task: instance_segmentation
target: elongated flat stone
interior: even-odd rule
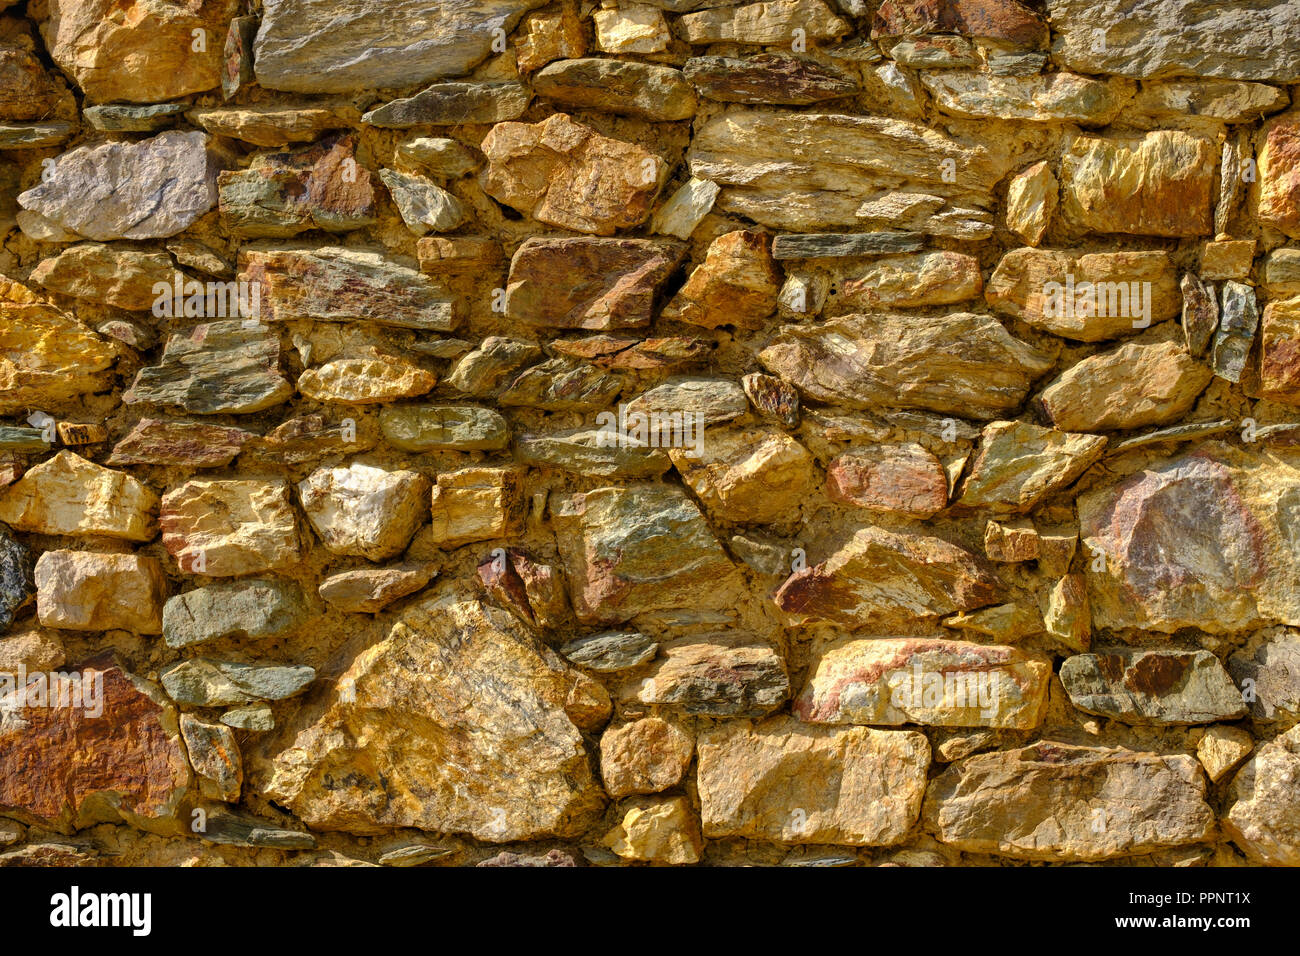
[[[282,700],[302,692],[316,677],[316,671],[307,665],[281,665],[240,663],[197,657],[176,664],[162,671],[159,677],[169,696],[178,703],[193,706],[214,707],[245,704],[263,700]]]
[[[559,650],[560,654],[578,666],[600,673],[616,673],[638,667],[653,659],[659,646],[653,639],[638,632],[605,632],[575,639],[562,646]]]
[[[917,251],[923,247],[923,236],[912,233],[874,232],[870,233],[855,233],[785,234],[774,237],[772,245],[772,257],[779,260],[819,258],[836,258],[858,256],[879,255]]]
[[[395,100],[371,110],[363,115],[362,122],[372,126],[384,128],[408,128],[414,126],[453,126],[465,124],[489,124],[516,119],[523,114],[530,100],[528,89],[517,83],[491,82],[448,82],[433,85],[411,97]]]
[[[842,638],[821,649],[812,666],[807,684],[793,704],[793,713],[805,722],[837,724],[895,725],[910,723],[938,726],[1032,729],[1040,723],[1046,709],[1051,665],[1009,647],[930,638]]]
[[[1194,757],[1086,747],[1044,741],[1024,748],[976,755],[954,763],[929,784],[922,813],[923,826],[942,842],[961,850],[1035,860],[1088,861],[1145,854],[1166,848],[1202,842],[1213,834],[1214,813],[1205,801],[1205,780]]]
[[[785,326],[775,340],[760,352],[759,360],[768,371],[797,387],[805,397],[858,409],[884,407],[916,408],[987,420],[1021,405],[1031,382],[1052,367],[1051,358],[1009,334],[1002,325],[986,315],[959,313],[946,316],[852,315],[812,326]],[[961,340],[964,348],[954,351],[946,345]]]
[[[653,121],[675,121],[689,118],[695,114],[697,102],[694,90],[681,71],[663,65],[597,58],[585,58],[551,63],[533,77],[533,92],[565,109],[606,111]]]
[[[806,56],[772,52],[743,58],[719,56],[694,57],[686,61],[682,71],[703,97],[721,102],[756,104],[806,105],[848,95],[857,91],[858,83],[847,73]]]
[[[501,415],[493,410],[476,406],[424,405],[402,405],[383,408],[380,417],[380,427],[385,440],[395,447],[405,451],[420,452],[450,449],[470,451],[503,449],[509,442],[509,425]]]
[[[104,536],[134,541],[149,541],[155,536],[158,498],[147,486],[128,474],[103,467],[65,450],[27,471],[17,482],[0,492],[0,521],[20,531],[59,535]]]
[[[473,3],[444,4],[433,8],[416,0],[401,0],[380,4],[362,4],[315,0],[270,0],[265,4],[253,51],[257,81],[264,88],[302,92],[348,92],[365,89],[407,87],[441,77],[463,75],[491,54],[496,30],[507,36],[525,12],[542,4],[543,0],[479,0]]]
[[[1216,656],[1207,651],[1115,650],[1069,657],[1061,665],[1060,678],[1072,704],[1078,709],[1133,724],[1186,725],[1236,719],[1245,715],[1247,709],[1241,694]]]
[[[55,158],[51,173],[18,197],[19,205],[48,219],[69,232],[95,240],[163,238],[180,233],[217,203],[216,179],[222,161],[209,149],[210,137],[202,132],[169,131],[139,142],[116,141],[78,147]]]
[[[184,466],[193,468],[218,467],[228,464],[238,455],[246,442],[255,437],[252,433],[241,429],[202,423],[143,418],[114,447],[107,465],[157,465]]]
[[[193,414],[252,413],[285,402],[293,393],[293,386],[279,371],[280,345],[278,336],[266,327],[232,319],[194,326],[190,332],[172,335],[165,346],[160,365],[141,368],[130,390],[122,396],[125,404],[144,403],[178,407]]]
[[[162,625],[164,639],[169,647],[178,648],[225,638],[255,641],[286,637],[307,621],[310,615],[301,587],[286,579],[264,578],[215,583],[177,595],[168,600],[163,608]]]
[[[517,441],[515,451],[520,461],[535,465],[541,465],[591,477],[651,478],[664,474],[673,466],[665,450],[631,440],[622,443],[610,442],[601,429],[580,429],[552,434],[524,435]]]
[[[1108,442],[1101,436],[1075,434],[1043,428],[1027,422],[995,422],[986,426],[981,433],[979,450],[963,487],[959,501],[966,506],[988,508],[996,511],[1024,513],[1031,510],[1050,495],[1066,487],[1102,456]]]
[[[660,656],[646,671],[644,677],[636,677],[623,687],[623,695],[638,702],[685,714],[718,717],[761,717],[778,708],[789,695],[789,682],[784,662],[774,646],[753,634],[739,631],[725,631],[681,638],[662,645]]]
[[[453,330],[456,320],[455,301],[437,282],[376,249],[329,246],[254,247],[240,250],[240,280],[261,283],[263,321],[353,322],[360,318],[380,325],[445,332]]]

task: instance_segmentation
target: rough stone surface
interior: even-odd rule
[[[346,468],[323,468],[313,472],[298,485],[299,498],[310,525],[326,548],[335,553],[362,556],[374,562],[394,557],[404,550],[418,527],[424,523],[430,485],[427,478],[412,471],[391,471],[355,462]]]
[[[190,481],[169,491],[162,499],[159,521],[164,546],[184,572],[211,576],[235,576],[290,567],[298,562],[300,545],[298,523],[291,501],[287,481],[224,480],[220,481]]]
[[[1060,674],[1062,683],[1074,706],[1086,712],[1114,718],[1127,723],[1188,724],[1235,719],[1245,715],[1246,709],[1242,696],[1217,658],[1207,651],[1120,651],[1078,655],[1062,663]]]
[[[310,618],[310,610],[298,585],[284,579],[264,578],[217,583],[176,595],[167,601],[163,608],[162,625],[164,638],[169,647],[185,647],[218,639],[235,638],[257,641],[288,637]]]
[[[969,469],[959,500],[962,505],[1004,512],[1028,512],[1051,495],[1067,487],[1101,456],[1106,446],[1105,438],[1042,428],[1027,422],[999,422],[988,424],[982,431],[979,450]]]
[[[37,616],[44,627],[85,631],[124,630],[146,635],[162,633],[162,608],[167,584],[161,566],[156,559],[130,554],[103,554],[74,551],[46,551],[36,562]]]
[[[1223,821],[1224,830],[1254,864],[1289,866],[1300,865],[1300,831],[1297,827],[1299,805],[1294,784],[1300,765],[1300,728],[1293,729],[1261,747],[1234,778],[1228,790],[1229,805]]]
[[[158,497],[143,484],[128,474],[99,466],[66,449],[29,470],[23,477],[0,493],[0,521],[19,531],[58,535],[85,536],[97,535],[136,541],[150,541],[157,533],[156,517]]]

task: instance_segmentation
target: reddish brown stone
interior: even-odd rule
[[[780,423],[792,428],[798,425],[800,405],[798,392],[794,387],[776,377],[760,373],[751,373],[742,377],[742,386],[751,403],[759,414],[766,419]]]
[[[571,238],[552,239],[533,237],[522,243],[512,259],[506,294],[506,314],[509,319],[536,326],[602,330],[646,326],[652,321],[656,294],[684,256],[685,245],[677,242],[633,239]]]
[[[257,155],[246,171],[223,171],[218,175],[219,205],[222,216],[233,234],[249,237],[288,237],[313,228],[338,233],[374,224],[377,212],[371,173],[357,162],[353,136],[334,134],[304,149]]]
[[[175,718],[160,691],[126,674],[112,658],[104,654],[66,673],[78,676],[84,690],[100,680],[102,714],[91,716],[98,707],[72,706],[23,706],[14,711],[26,724],[0,734],[0,807],[24,820],[64,830],[100,822],[128,821],[154,830],[174,816],[189,784],[188,764],[178,739]],[[35,692],[37,680],[49,681],[49,675],[29,675],[28,696]]]
[[[1048,27],[1034,11],[1016,0],[884,0],[877,10],[871,29],[872,38],[939,33],[957,33],[962,35],[998,39],[1025,46],[1045,47],[1048,39]]]
[[[948,505],[948,479],[942,465],[936,457],[918,444],[893,446],[880,446],[848,452],[831,461],[827,470],[827,493],[830,500],[873,510],[927,519]]]
[[[556,567],[539,562],[528,552],[522,549],[497,549],[478,565],[478,575],[490,597],[527,623],[545,628],[555,627],[567,617],[568,604],[562,571]]]
[[[138,421],[131,431],[115,446],[107,463],[111,465],[177,465],[195,468],[218,467],[228,464],[238,455],[246,441],[254,437],[253,433],[237,428],[199,423],[145,418]]]
[[[1300,238],[1300,114],[1290,113],[1271,119],[1264,127],[1263,144],[1260,148],[1258,160],[1259,188],[1258,219],[1294,238]]]
[[[75,105],[66,87],[47,71],[37,55],[35,41],[30,27],[23,20],[7,17],[0,21],[0,120],[20,122],[49,119],[60,105],[65,104],[75,110]]]
[[[704,262],[693,270],[686,283],[663,311],[662,318],[713,328],[726,325],[741,328],[758,328],[775,310],[782,280],[770,253],[770,239],[765,233],[741,230],[723,234],[710,244]]]

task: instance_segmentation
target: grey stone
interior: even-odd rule
[[[362,122],[372,126],[397,129],[428,125],[457,126],[467,124],[490,124],[518,119],[527,108],[530,98],[527,88],[517,83],[477,82],[450,82],[436,84],[411,97],[398,99],[371,110],[363,115]]]
[[[1216,656],[1207,651],[1118,650],[1076,655],[1066,659],[1060,669],[1061,681],[1074,706],[1085,712],[1109,717],[1131,724],[1183,725],[1236,719],[1245,715],[1246,707],[1238,690]]]
[[[186,103],[165,103],[152,105],[104,104],[86,107],[83,112],[83,117],[94,128],[101,131],[118,132],[155,132],[172,125],[190,106]]]
[[[1219,326],[1214,338],[1211,363],[1216,375],[1233,383],[1239,382],[1249,357],[1259,321],[1259,314],[1253,288],[1238,282],[1226,281],[1222,287]]]
[[[1228,659],[1228,670],[1244,694],[1252,718],[1264,721],[1292,721],[1300,718],[1300,634],[1293,630],[1284,628],[1270,628],[1254,636],[1246,646]]]
[[[160,675],[165,691],[178,703],[194,706],[217,707],[245,704],[260,700],[281,700],[302,692],[316,677],[315,669],[305,665],[263,665],[224,661],[200,657],[187,660],[165,669]]]
[[[35,556],[26,546],[17,540],[7,528],[0,526],[0,633],[6,631],[13,622],[16,612],[34,597],[36,591],[34,581]]]
[[[635,668],[647,663],[655,657],[659,646],[652,638],[638,632],[624,632],[610,631],[578,638],[560,647],[561,654],[575,664],[598,673],[615,673]]]
[[[462,223],[465,217],[465,210],[455,196],[425,178],[388,169],[381,169],[379,175],[394,201],[405,224],[415,235],[422,236],[430,232],[445,232],[453,229]]]
[[[263,640],[287,636],[300,627],[310,616],[301,587],[291,581],[266,578],[220,582],[174,596],[167,601],[163,610],[163,635],[168,646],[178,648],[223,638]]]
[[[829,233],[794,235],[778,235],[772,240],[772,257],[779,260],[819,258],[834,258],[877,255],[917,251],[922,248],[923,238],[920,234],[901,232],[874,232],[850,234]]]
[[[501,415],[493,410],[476,406],[456,405],[402,405],[385,407],[380,413],[379,424],[385,440],[394,447],[404,451],[419,452],[452,449],[466,451],[500,450],[509,444],[509,425]]]
[[[668,454],[660,448],[634,444],[630,441],[620,444],[602,440],[602,430],[582,428],[561,433],[523,436],[516,444],[516,454],[521,462],[551,467],[590,477],[652,478],[663,474],[673,466]]]

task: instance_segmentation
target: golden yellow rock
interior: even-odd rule
[[[102,467],[69,451],[61,451],[50,459],[34,467],[0,496],[0,521],[17,530],[45,534],[82,536],[99,535],[135,541],[150,541],[157,533],[156,515],[160,500],[150,489],[129,474]]]
[[[0,414],[8,415],[23,409],[63,404],[82,394],[105,390],[109,384],[107,372],[117,358],[114,347],[67,314],[46,302],[25,286],[0,278]]]
[[[686,798],[678,796],[664,799],[644,798],[630,802],[619,824],[606,835],[603,843],[624,859],[667,864],[692,864],[699,861],[703,845],[698,824]]]
[[[1204,280],[1243,280],[1247,279],[1251,269],[1257,243],[1253,240],[1224,240],[1205,243],[1202,248],[1199,273],[1200,278]]]
[[[1222,724],[1207,728],[1197,744],[1197,756],[1211,782],[1216,784],[1251,753],[1255,743],[1247,729],[1234,725]]]
[[[1007,227],[1031,246],[1039,246],[1057,208],[1059,200],[1059,185],[1048,163],[1041,160],[1018,173],[1009,181],[1005,216]]]
[[[337,360],[303,372],[298,381],[298,390],[304,395],[319,401],[349,404],[372,404],[392,401],[399,398],[420,396],[431,390],[438,381],[434,374],[395,359],[385,358],[358,358]]]
[[[720,236],[710,244],[704,262],[693,270],[685,284],[663,310],[662,318],[713,328],[728,325],[744,328],[758,328],[774,312],[781,283],[771,256],[768,237],[762,233],[750,231],[734,231]]]
[[[783,432],[773,428],[747,429],[718,428],[704,432],[698,456],[692,456],[692,448],[671,448],[668,454],[684,481],[701,501],[709,514],[721,520],[760,524],[779,522],[793,517],[815,486],[814,459],[806,449]]]
[[[526,510],[521,471],[509,468],[471,468],[439,475],[432,491],[431,524],[427,538],[439,547],[449,550],[470,542],[517,536],[522,532]]]
[[[601,737],[600,768],[606,791],[614,797],[660,792],[678,784],[685,775],[694,751],[694,739],[691,733],[679,724],[656,716],[651,716],[607,729]]]

